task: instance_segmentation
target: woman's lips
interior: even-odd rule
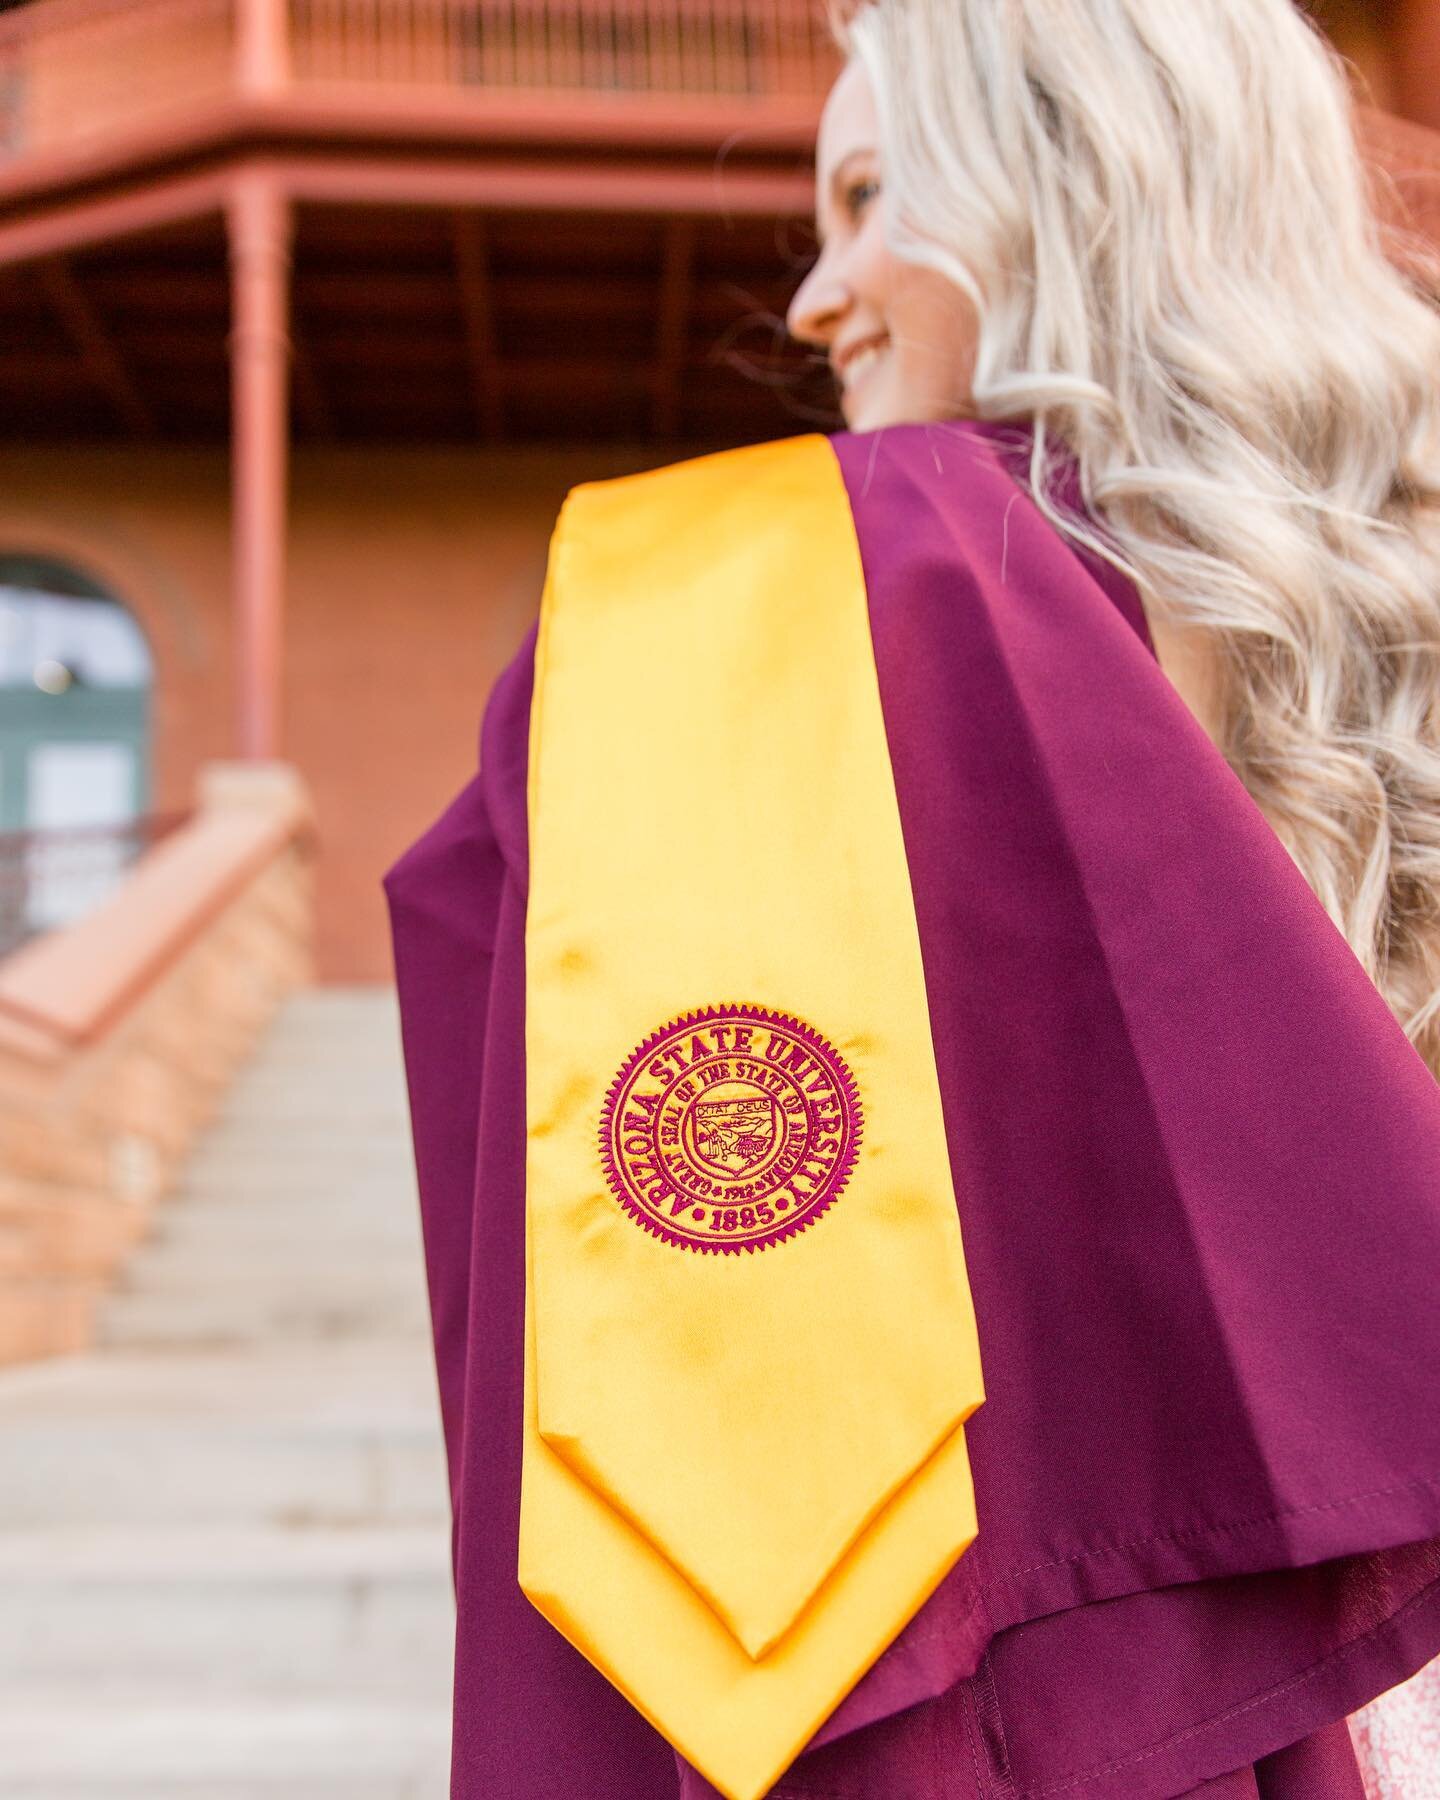
[[[888,334],[876,334],[846,349],[836,361],[836,374],[847,395],[868,374],[889,350],[890,342]]]

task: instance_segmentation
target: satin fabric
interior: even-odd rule
[[[873,659],[864,582],[846,491],[830,444],[817,436],[737,451],[572,492],[555,536],[537,640],[528,768],[527,1020],[528,1377],[519,1556],[521,1586],[548,1619],[733,1800],[757,1800],[944,1577],[976,1534],[963,1424],[983,1394],[931,1039],[921,958]],[[767,1073],[767,1018],[791,1016],[821,1030],[854,1079],[853,1105],[799,1052],[807,1083],[786,1093],[807,1121],[806,1094],[819,1086],[832,1095],[807,1141],[837,1154],[848,1108],[857,1158],[837,1196],[789,1237],[754,1240],[663,1238],[693,1215],[654,1169],[644,1229],[607,1187],[598,1137],[612,1075],[657,1029],[691,1016],[670,1055],[683,1064],[709,1044],[705,1013],[720,1002],[746,1002],[750,1048]],[[646,1056],[642,1093],[671,1068]],[[801,1205],[802,1183],[774,1195],[787,1212]],[[758,1065],[710,1057],[716,1075]]]
[[[1027,434],[970,425],[836,438],[866,572],[876,662],[915,903],[952,1158],[979,1172],[958,1197],[986,1364],[987,1400],[968,1428],[981,1524],[978,1542],[826,1723],[773,1792],[860,1800],[1171,1796],[1247,1769],[1262,1795],[1276,1759],[1440,1652],[1440,1422],[1431,1403],[1440,1331],[1430,1299],[1437,1248],[1435,1086],[1223,762],[1155,667],[1134,590],[1067,547],[1015,483]],[[457,1633],[454,1796],[673,1800],[706,1792],[653,1728],[529,1607],[515,1582],[523,1371],[525,765],[532,641],[525,643],[486,709],[481,773],[388,875],[456,1525]],[[1354,1765],[1331,1730],[1284,1800],[1321,1800]]]

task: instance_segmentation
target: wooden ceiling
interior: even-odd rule
[[[624,441],[729,442],[839,424],[828,376],[782,333],[784,308],[811,251],[807,228],[768,219],[489,213],[439,208],[311,205],[299,207],[293,258],[293,416],[296,441],[346,444]],[[0,439],[25,442],[223,443],[228,430],[229,269],[223,221],[218,216],[0,271]]]

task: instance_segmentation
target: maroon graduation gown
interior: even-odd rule
[[[1344,1716],[1440,1652],[1440,1090],[1247,794],[1159,670],[1134,588],[1057,535],[1019,485],[1027,428],[963,423],[835,437],[862,556],[988,1397],[967,1428],[981,1529],[977,1542],[771,1791],[798,1800],[1154,1800],[1203,1788],[1210,1800],[1359,1800]],[[452,1800],[700,1800],[714,1791],[527,1602],[516,1583],[523,1335],[525,778],[533,632],[495,687],[483,719],[479,773],[387,874],[452,1501],[458,1597]]]

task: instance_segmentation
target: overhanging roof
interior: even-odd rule
[[[229,268],[223,209],[237,172],[263,165],[295,204],[293,414],[300,442],[469,442],[500,439],[734,441],[838,423],[827,378],[782,333],[784,307],[808,259],[812,131],[835,60],[810,0],[38,0],[0,20],[0,286],[0,438],[222,442],[228,419]],[[1385,171],[1382,206],[1440,238],[1440,138],[1372,111],[1361,116],[1367,147]]]

